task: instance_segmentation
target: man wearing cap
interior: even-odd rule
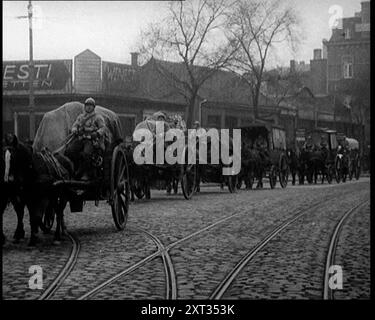
[[[105,124],[104,118],[102,116],[95,112],[95,101],[92,97],[85,100],[84,112],[78,116],[72,127],[71,133],[76,137],[68,147],[65,154],[72,160],[76,168],[79,168],[76,173],[77,177],[87,181],[90,178],[87,171],[88,168],[92,168],[92,158],[94,153],[100,157],[103,153],[105,148],[104,144]]]

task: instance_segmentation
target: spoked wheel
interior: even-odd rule
[[[271,189],[274,189],[276,185],[277,179],[276,169],[274,165],[272,165],[269,173],[269,177],[270,185]]]
[[[342,162],[340,158],[338,157],[337,156],[335,163],[335,178],[337,183],[340,183],[341,182],[342,168]]]
[[[50,204],[47,208],[45,213],[43,217],[43,225],[45,229],[44,232],[47,233],[52,229],[54,222],[55,216],[55,212],[51,205]]]
[[[198,166],[195,164],[189,164],[189,154],[187,146],[183,151],[183,156],[182,160],[180,176],[181,184],[181,188],[184,196],[187,200],[191,199],[197,188],[198,170]]]
[[[127,163],[126,156],[124,152],[120,146],[116,146],[113,152],[111,167],[111,202],[112,214],[117,230],[124,230],[127,221],[128,215],[130,196],[130,189],[128,168]]]
[[[229,175],[228,178],[228,188],[230,192],[230,193],[234,193],[237,192],[238,188],[237,190],[238,180],[238,175]]]
[[[288,182],[288,178],[289,170],[286,157],[282,155],[279,162],[279,181],[282,188],[286,188]]]
[[[191,199],[196,189],[197,171],[197,166],[193,164],[184,164],[182,165],[181,180],[181,186],[183,193],[184,197],[188,200]]]

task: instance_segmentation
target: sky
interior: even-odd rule
[[[102,60],[121,63],[130,63],[130,52],[134,51],[139,40],[140,31],[152,22],[156,22],[165,16],[167,3],[163,1],[33,1],[35,19],[33,34],[34,60],[55,59],[72,59],[78,54],[86,49],[90,49],[102,58]],[[313,49],[322,47],[322,38],[330,39],[331,31],[329,25],[330,18],[334,13],[329,13],[330,7],[339,5],[342,9],[343,17],[354,16],[354,13],[360,11],[360,0],[290,0],[301,18],[301,31],[304,36],[297,52],[293,53],[289,50],[278,50],[276,64],[287,66],[291,59],[309,62],[313,55]],[[28,19],[15,17],[27,15],[27,9],[28,1],[3,1],[3,60],[27,60],[29,56],[29,44]]]

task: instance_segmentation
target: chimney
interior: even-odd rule
[[[327,39],[323,39],[323,46],[322,57],[323,59],[327,59],[327,45],[328,41]]]
[[[139,53],[137,52],[131,52],[131,65],[136,68],[138,67],[138,59]]]
[[[314,49],[313,54],[314,58],[312,59],[317,60],[321,60],[322,58],[322,50],[320,49]]]
[[[290,60],[290,72],[295,72],[296,70],[296,61],[294,60]]]

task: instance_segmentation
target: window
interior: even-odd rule
[[[349,79],[353,78],[353,64],[348,62],[344,63],[344,77],[345,79]]]
[[[353,78],[353,58],[350,56],[343,56],[342,60],[343,64],[343,75],[344,79],[349,79]]]
[[[351,31],[348,27],[346,30],[345,28],[344,36],[346,40],[351,39]]]

